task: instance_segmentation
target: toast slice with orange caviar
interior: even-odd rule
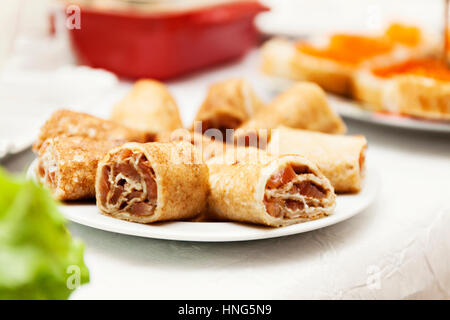
[[[357,70],[363,67],[379,66],[415,57],[425,56],[434,50],[434,46],[427,36],[423,35],[420,28],[398,24],[392,24],[380,35],[333,34],[320,44],[320,40],[313,42],[299,42],[295,43],[282,39],[274,39],[267,42],[262,49],[262,71],[268,75],[296,80],[305,80],[315,82],[328,92],[351,97],[353,84],[353,76]]]
[[[373,111],[382,111],[396,113],[416,117],[439,120],[450,120],[450,70],[441,60],[430,58],[428,59],[412,59],[399,63],[381,67],[361,70],[355,75],[354,82],[354,97],[359,100],[365,103],[365,107]]]

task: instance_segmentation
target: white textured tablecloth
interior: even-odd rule
[[[245,298],[277,299],[318,298],[450,298],[450,136],[382,127],[346,120],[351,133],[363,133],[369,140],[368,160],[376,165],[381,176],[381,190],[374,204],[362,213],[342,223],[316,231],[277,239],[230,243],[201,243],[154,240],[110,233],[71,223],[70,228],[73,235],[82,239],[86,244],[86,261],[91,271],[91,283],[74,292],[73,299],[120,298],[152,299]],[[190,123],[209,83],[232,76],[246,76],[265,97],[256,70],[255,53],[242,61],[211,72],[202,73],[169,84],[178,101],[186,124]],[[5,160],[2,164],[14,171],[22,170],[34,157],[28,151]],[[125,93],[129,84],[122,84],[113,97],[105,98],[103,105],[92,109],[95,114],[107,116],[110,103]]]

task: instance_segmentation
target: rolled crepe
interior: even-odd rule
[[[170,132],[161,133],[157,135],[156,142],[176,142],[183,141],[188,142],[195,146],[203,161],[206,161],[213,157],[223,154],[226,150],[235,147],[231,144],[227,144],[213,137],[210,137],[184,129],[177,129],[177,130]]]
[[[218,83],[214,84],[210,87],[206,98],[198,111],[194,121],[201,122],[201,132],[204,133],[209,129],[217,129],[224,133],[226,129],[235,129],[254,115],[258,111],[262,108],[263,104],[252,89],[250,84],[243,79],[231,79]],[[193,127],[197,127],[195,122]]]
[[[367,142],[365,137],[360,135],[349,136],[337,135],[332,135],[302,130],[291,129],[286,127],[280,127],[273,131],[271,140],[267,149],[270,153],[279,154],[299,154],[304,156],[315,163],[322,172],[330,181],[336,192],[359,192],[361,188],[364,175],[365,165],[365,153],[367,146]]]
[[[329,106],[324,91],[316,84],[305,82],[298,82],[292,86],[273,100],[268,107],[262,109],[251,119],[243,124],[236,132],[235,139],[240,139],[245,136],[251,137],[255,135],[259,137],[259,141],[263,138],[270,139],[270,130],[280,125],[296,128],[335,134],[346,133],[346,127],[343,121]],[[238,143],[240,146],[244,143]]]
[[[237,221],[253,223],[276,227],[317,219],[331,214],[335,206],[335,195],[332,186],[314,164],[304,157],[296,155],[276,156],[270,155],[261,150],[254,148],[237,148],[221,156],[210,159],[207,163],[209,168],[210,194],[208,200],[208,213],[211,218],[221,221]]]
[[[112,115],[112,120],[127,126],[149,132],[156,132],[171,131],[183,127],[177,104],[165,85],[157,81],[145,79],[137,81],[127,96],[113,108]]]
[[[155,143],[146,144],[128,143],[110,151],[98,165],[96,185],[96,195],[98,207],[103,214],[120,219],[142,223],[148,223],[166,220],[179,220],[193,218],[204,210],[208,191],[208,169],[202,161],[196,161],[195,148],[188,142],[170,143]]]
[[[52,115],[41,128],[37,139],[33,145],[33,150],[37,153],[46,139],[53,138],[58,136],[67,137],[80,137],[97,140],[121,141],[126,142],[130,141],[143,142],[154,141],[155,135],[138,130],[132,129],[115,122],[102,119],[85,113],[75,112],[67,110],[57,110]]]
[[[95,178],[98,161],[102,159],[108,150],[121,143],[117,141],[109,141],[105,140],[101,141],[80,137],[67,137],[60,136],[47,139],[39,150],[36,172],[39,181],[45,186],[49,188],[53,196],[59,200],[75,200],[93,198],[95,197]]]

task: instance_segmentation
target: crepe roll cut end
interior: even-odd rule
[[[319,169],[330,181],[337,193],[350,193],[359,192],[362,188],[366,167],[366,161],[367,141],[365,137],[361,135],[333,135],[290,128],[279,126],[276,130],[267,148],[268,152],[281,155],[286,154],[296,154],[304,156],[316,164]]]
[[[312,220],[329,215],[333,210],[335,201],[335,197],[333,189],[326,179],[318,176],[307,166],[290,162],[287,162],[276,169],[268,179],[265,188],[263,201],[267,214],[276,219],[280,219],[284,222],[296,222]]]
[[[52,152],[50,147],[44,147],[46,150],[38,160],[37,165],[37,177],[39,181],[42,185],[47,186],[51,191],[54,197],[58,199],[62,199],[62,193],[60,189],[58,181],[59,173],[57,162],[56,158],[52,156]]]
[[[39,182],[50,190],[53,196],[59,200],[72,200],[89,199],[95,197],[95,177],[98,163],[110,149],[117,146],[120,142],[108,141],[99,141],[78,137],[54,137],[46,140],[40,149],[37,161],[36,174]]]
[[[112,164],[105,165],[101,168],[99,184],[99,199],[101,206],[108,211],[127,211],[133,216],[150,216],[154,214],[157,203],[157,189],[155,173],[145,155],[133,152],[129,149],[125,149],[120,151],[112,156]]]
[[[121,219],[142,223],[149,223],[157,221],[190,219],[201,213],[205,209],[208,186],[208,173],[206,165],[202,163],[196,163],[195,148],[187,142],[178,143],[153,143],[143,144],[129,143],[110,151],[98,166],[97,173],[96,189],[97,205],[102,213]],[[181,155],[186,155],[187,157],[176,159]]]
[[[334,190],[329,181],[311,161],[299,155],[292,155],[276,156],[255,148],[244,148],[240,147],[208,161],[210,176],[209,214],[211,218],[221,221],[238,221],[265,225],[275,227],[279,227],[316,219],[332,214],[335,206],[335,197]]]

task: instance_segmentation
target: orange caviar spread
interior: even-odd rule
[[[398,43],[409,46],[416,46],[420,41],[421,36],[419,28],[406,26],[398,24],[392,24],[386,31],[384,35],[380,36],[368,36],[341,34],[336,34],[331,36],[329,42],[328,47],[324,48],[319,48],[304,42],[297,43],[297,49],[302,52],[314,56],[329,59],[342,63],[355,66],[367,59],[383,54],[389,53],[394,47],[394,45]]]
[[[329,45],[327,48],[317,48],[305,43],[299,43],[297,48],[304,53],[318,57],[325,58],[351,65],[356,65],[369,58],[382,54],[387,53],[392,50],[393,46],[391,42],[383,38],[373,37],[368,37],[352,35],[336,34],[331,37]]]
[[[374,69],[372,71],[373,74],[379,77],[388,78],[397,75],[405,74],[409,74],[427,77],[443,81],[450,81],[450,69],[446,66],[439,60],[435,59],[422,59],[418,60],[411,60],[392,66]]]
[[[389,38],[393,42],[402,44],[408,46],[412,47],[417,46],[420,42],[422,37],[421,32],[419,28],[414,26],[408,26],[396,23],[391,24],[385,32],[385,36]]]

